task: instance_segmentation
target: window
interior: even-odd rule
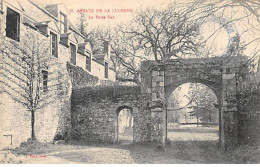
[[[50,31],[51,45],[51,54],[56,57],[58,57],[57,48],[57,35],[51,32]]]
[[[60,14],[60,27],[61,33],[63,33],[67,32],[66,21],[66,15],[65,15],[61,13]]]
[[[91,72],[91,55],[90,54],[86,56],[86,69]]]
[[[105,62],[105,78],[108,78],[108,64],[109,63]]]
[[[71,55],[70,62],[75,65],[76,65],[76,46],[72,44],[70,44]]]
[[[48,71],[42,70],[43,82],[43,92],[47,92],[48,88]]]
[[[20,17],[19,13],[18,13],[13,10],[9,8],[7,8],[6,23],[6,36],[14,40],[19,41],[20,41]]]

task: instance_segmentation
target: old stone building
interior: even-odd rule
[[[92,49],[90,43],[86,41],[85,36],[82,35],[69,20],[70,15],[65,5],[61,4],[48,5],[44,7],[40,6],[29,0],[1,0],[0,4],[1,42],[1,70],[0,127],[0,148],[17,146],[31,137],[31,114],[25,106],[17,96],[18,94],[25,98],[27,96],[20,93],[25,90],[17,91],[23,86],[24,77],[22,72],[25,71],[21,56],[26,56],[28,49],[32,49],[40,62],[44,58],[48,59],[41,67],[41,72],[38,72],[40,81],[39,92],[46,101],[52,97],[51,93],[55,94],[62,93],[56,97],[55,102],[50,101],[49,105],[44,105],[35,112],[35,132],[37,140],[48,142],[52,141],[55,135],[59,133],[62,134],[70,128],[70,98],[72,87],[71,81],[67,67],[69,63],[70,68],[76,67],[98,79],[99,82],[94,84],[99,84],[103,81],[115,81],[115,72],[112,67],[110,59],[110,50],[108,42],[104,42],[104,53],[96,55],[92,53]],[[54,87],[58,89],[52,89]]]

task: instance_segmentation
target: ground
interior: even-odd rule
[[[68,143],[62,142],[55,144],[48,144],[30,149],[5,150],[1,152],[0,162],[4,163],[78,163],[112,164],[117,164],[121,163],[126,164],[133,164],[137,163],[140,164],[149,163],[171,164],[175,163],[179,164],[214,163],[223,163],[227,164],[232,163],[260,163],[259,159],[259,148],[255,149],[247,147],[239,148],[237,150],[225,151],[221,150],[218,146],[218,130],[216,126],[210,127],[180,126],[168,125],[168,137],[170,142],[167,142],[165,151],[158,150],[156,143],[136,144],[132,143],[126,140],[125,135],[119,144],[114,144],[88,143],[72,141]]]

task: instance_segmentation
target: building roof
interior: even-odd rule
[[[56,16],[55,11],[52,11],[45,8],[48,7],[57,5],[58,6],[62,6],[67,12],[69,14],[67,7],[63,4],[55,4],[42,6],[42,2],[35,1],[37,2],[33,2],[30,0],[14,0],[10,1],[6,0],[1,0],[0,5],[1,9],[3,1],[14,7],[23,13],[26,17],[23,17],[26,19],[22,21],[25,23],[33,27],[37,24],[37,25],[42,24],[47,24],[52,21],[55,23],[52,25],[47,25],[54,29],[58,29],[59,33],[60,32],[59,27],[57,24],[58,19],[59,19],[57,15]],[[79,30],[68,20],[68,29],[76,33],[84,39],[86,37],[82,34],[81,34]]]

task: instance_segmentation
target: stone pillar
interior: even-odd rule
[[[164,73],[163,69],[158,67],[158,68],[153,69],[152,74],[152,105],[150,106],[151,108],[151,141],[154,141],[162,143],[164,146],[164,143],[166,135],[166,118],[165,114],[166,112],[164,106]]]
[[[222,95],[221,104],[222,102],[221,109],[221,135],[220,137],[221,141],[221,145],[224,149],[231,148],[237,145],[238,141],[238,138],[237,133],[238,135],[237,126],[237,118],[238,112],[236,98],[236,78],[235,73],[231,74],[222,74],[223,84]]]

